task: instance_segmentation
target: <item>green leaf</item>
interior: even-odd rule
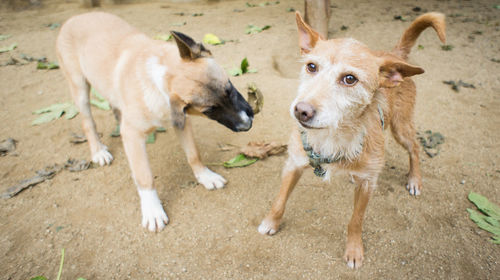
[[[31,123],[33,125],[37,125],[49,122],[56,119],[60,118],[64,114],[66,115],[65,118],[68,119],[74,118],[78,114],[78,110],[74,104],[70,103],[56,103],[44,108],[34,111],[33,114],[41,115]]]
[[[494,234],[495,235],[500,235],[500,227],[496,227],[487,222],[486,218],[488,218],[484,215],[483,215],[476,211],[471,209],[467,209],[470,215],[470,219],[476,223],[480,228]]]
[[[247,58],[245,57],[241,62],[240,67],[243,74],[248,72],[249,63]]]
[[[157,127],[156,129],[156,133],[157,132],[161,133],[166,132],[166,128],[162,127]]]
[[[450,51],[455,47],[452,45],[441,45],[441,49],[445,51]]]
[[[482,212],[495,219],[500,220],[500,207],[492,203],[485,197],[477,193],[471,191],[468,196],[468,199],[476,205]]]
[[[76,280],[87,280],[85,278],[81,278],[81,277]]]
[[[255,158],[247,158],[244,154],[240,154],[235,157],[223,163],[224,167],[229,168],[241,167],[245,167],[250,165],[259,160]]]
[[[0,41],[7,39],[11,37],[11,35],[7,34],[5,35],[0,35]]]
[[[100,109],[105,110],[109,110],[111,109],[109,103],[106,101],[102,101],[95,99],[91,99],[90,102],[90,104],[95,106]]]
[[[161,34],[154,36],[153,40],[154,39],[157,40],[168,41],[172,39],[173,38],[171,34]]]
[[[119,137],[120,135],[120,125],[118,124],[110,135],[112,137]]]
[[[7,47],[0,47],[0,53],[7,52],[14,50],[17,46],[17,43],[14,43],[9,46]]]
[[[266,30],[271,28],[271,26],[270,25],[266,25],[260,29],[262,30],[260,31]]]
[[[58,63],[56,62],[47,62],[39,61],[37,65],[37,69],[49,69],[47,70],[54,69],[58,69],[59,67]]]
[[[62,25],[59,23],[52,23],[45,25],[50,28],[52,30],[53,30],[60,27]]]
[[[203,43],[209,44],[212,45],[216,45],[223,44],[223,42],[215,35],[211,33],[206,33],[203,39]]]
[[[146,143],[151,144],[155,142],[156,138],[155,131],[154,131],[148,135],[146,141]]]
[[[65,109],[65,118],[69,120],[70,119],[74,118],[79,112],[76,106],[70,106]]]
[[[30,279],[31,280],[48,280],[46,277],[42,276],[37,276]]]
[[[234,68],[229,70],[228,69],[228,73],[232,76],[239,76],[243,75],[243,73],[241,69],[242,68]]]
[[[109,103],[103,96],[99,94],[95,88],[91,88],[91,91],[92,95],[96,97],[98,99],[91,99],[90,102],[93,105],[103,110],[110,110],[111,108],[111,107]]]

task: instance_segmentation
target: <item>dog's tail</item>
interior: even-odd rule
[[[446,27],[445,20],[445,15],[441,13],[431,12],[422,15],[415,19],[408,29],[404,32],[400,40],[393,50],[393,53],[401,57],[406,60],[411,50],[422,31],[429,27],[433,27],[442,43],[445,43],[445,31]]]

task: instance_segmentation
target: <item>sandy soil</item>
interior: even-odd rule
[[[257,227],[278,191],[281,171],[285,156],[272,157],[245,168],[228,170],[220,166],[211,167],[230,181],[225,189],[211,192],[196,184],[174,132],[170,128],[148,147],[156,185],[171,222],[162,233],[152,234],[141,228],[139,200],[132,181],[120,139],[108,136],[115,126],[112,112],[93,109],[103,140],[116,158],[111,166],[74,173],[63,171],[53,178],[0,203],[0,274],[2,279],[27,279],[40,274],[55,280],[62,247],[66,250],[63,279],[252,279],[494,279],[500,276],[500,247],[489,243],[489,235],[469,220],[466,209],[471,206],[466,195],[473,190],[500,204],[500,100],[500,64],[490,59],[500,59],[500,10],[494,8],[498,1],[424,1],[417,2],[423,11],[441,11],[447,15],[448,43],[455,47],[450,51],[443,51],[435,33],[428,29],[417,41],[424,49],[414,48],[409,60],[425,69],[426,73],[415,78],[418,94],[415,121],[419,131],[431,130],[441,132],[446,139],[438,156],[433,159],[421,152],[424,181],[423,194],[417,198],[410,196],[404,187],[408,165],[406,152],[387,134],[386,166],[379,180],[379,187],[369,205],[364,229],[365,263],[361,270],[351,271],[342,260],[347,225],[352,209],[353,186],[344,175],[325,183],[308,171],[303,176],[289,202],[280,233],[273,237],[259,236]],[[298,54],[294,16],[286,8],[302,9],[301,1],[284,1],[274,6],[247,8],[245,0],[178,3],[172,1],[119,5],[105,4],[99,9],[117,14],[151,36],[173,29],[187,33],[198,40],[211,31],[226,40],[240,40],[209,48],[221,65],[230,69],[246,56],[258,73],[231,79],[242,92],[248,82],[256,82],[265,95],[265,106],[250,132],[235,134],[214,122],[198,118],[194,120],[196,139],[205,163],[219,163],[234,156],[236,151],[223,152],[218,149],[218,142],[242,146],[251,140],[286,142],[292,124],[287,109],[297,89]],[[59,70],[36,70],[35,62],[25,65],[0,67],[0,140],[9,137],[19,140],[16,153],[0,158],[0,192],[48,165],[63,162],[70,158],[89,159],[88,146],[70,144],[71,133],[81,133],[79,117],[69,120],[61,119],[41,126],[31,126],[32,111],[57,102],[70,101],[68,87]],[[412,11],[415,3],[400,1],[356,1],[334,0],[329,37],[351,36],[376,49],[391,49],[409,23],[392,19],[397,14],[412,21],[419,13]],[[91,10],[80,7],[76,0],[42,0],[42,6],[13,10],[4,3],[0,8],[0,33],[14,35],[0,45],[19,44],[15,51],[0,54],[0,65],[22,53],[55,61],[54,44],[58,29],[52,30],[45,24],[63,22],[71,16]],[[459,79],[475,85],[476,89],[462,89],[457,94],[441,81]],[[250,24],[269,25],[273,27],[257,35],[244,35],[245,26]],[[184,26],[171,26],[186,21]],[[193,17],[194,12],[204,16]]]

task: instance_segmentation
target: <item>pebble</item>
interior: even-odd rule
[[[462,184],[465,184],[466,181],[465,180],[461,180],[460,183],[460,184],[464,185]]]

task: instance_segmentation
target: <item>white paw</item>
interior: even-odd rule
[[[274,222],[264,219],[261,223],[258,228],[258,232],[263,235],[273,235],[278,231],[275,229],[275,225]]]
[[[92,155],[92,160],[94,163],[98,163],[101,166],[108,165],[112,163],[113,157],[109,151],[108,151],[106,146],[105,145],[102,149]]]
[[[420,185],[418,181],[418,179],[413,178],[409,180],[407,186],[406,184],[406,189],[408,190],[411,195],[413,195],[417,196],[421,194]]]
[[[138,190],[141,202],[142,218],[142,226],[152,232],[160,231],[168,224],[169,220],[161,204],[161,202],[157,194],[156,190],[152,189],[146,189],[146,190],[138,188]]]
[[[223,188],[226,182],[227,182],[223,177],[207,168],[206,168],[201,172],[195,175],[195,176],[197,180],[200,184],[204,185],[205,188],[210,190]]]

